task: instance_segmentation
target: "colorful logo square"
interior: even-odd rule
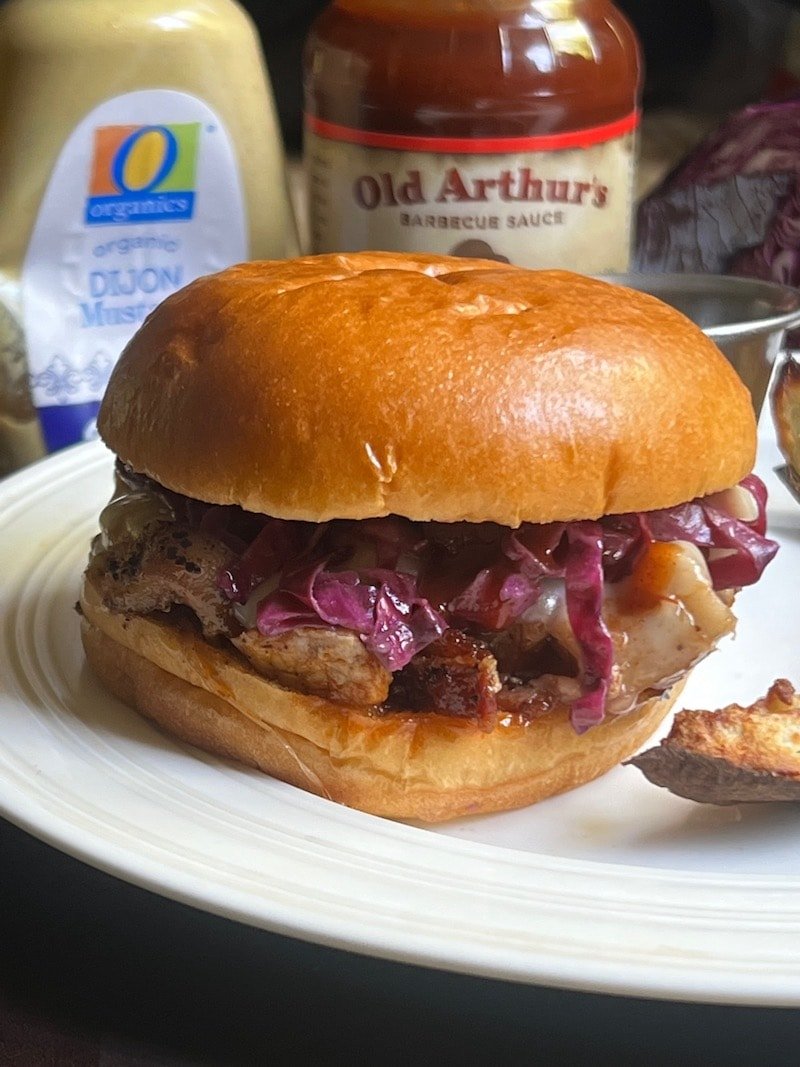
[[[95,130],[85,221],[89,225],[110,225],[189,220],[194,213],[196,168],[200,129],[199,122],[163,125],[133,125],[100,127]]]

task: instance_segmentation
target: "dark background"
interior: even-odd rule
[[[662,1003],[544,989],[433,971],[349,954],[288,939],[220,919],[138,890],[55,852],[0,820],[0,1064],[5,1067],[223,1067],[230,1065],[394,1065],[568,1067],[609,1064],[630,1067],[797,1067],[800,1044],[800,1012]]]

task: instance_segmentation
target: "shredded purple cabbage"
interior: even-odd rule
[[[743,587],[756,581],[777,550],[777,544],[766,537],[766,488],[758,478],[751,475],[740,483],[756,500],[758,513],[753,521],[736,520],[705,497],[659,511],[607,516],[600,520],[540,525],[526,523],[514,530],[487,523],[415,523],[397,516],[357,522],[337,521],[318,526],[269,518],[219,577],[218,585],[230,599],[243,604],[263,580],[276,578],[275,588],[261,599],[256,613],[259,632],[271,637],[301,626],[337,626],[352,630],[387,669],[395,673],[451,627],[482,633],[503,630],[516,623],[538,599],[544,578],[564,579],[568,618],[580,649],[582,694],[572,707],[572,724],[579,733],[602,720],[614,659],[613,644],[602,615],[603,585],[628,577],[650,541],[686,541],[698,547],[706,559],[715,590]],[[223,520],[217,513],[212,522],[218,527]]]
[[[312,524],[267,518],[261,530],[239,556],[234,567],[224,571],[219,576],[218,583],[223,592],[231,599],[240,604],[245,603],[252,591],[265,579],[283,569],[285,565],[296,558],[308,541]]]
[[[570,524],[567,529],[569,548],[565,570],[566,603],[569,622],[582,653],[582,675],[583,693],[572,705],[571,720],[576,732],[581,733],[603,720],[614,659],[613,643],[602,615],[603,587],[603,530],[600,523],[587,521]]]
[[[453,619],[486,630],[497,631],[505,629],[519,619],[539,598],[541,581],[545,576],[560,576],[563,569],[552,556],[563,538],[565,524],[556,523],[543,526],[526,525],[516,530],[484,529],[485,543],[493,558],[490,566],[483,567],[465,587],[458,588],[466,571],[456,552],[456,560],[462,565],[455,568],[455,584],[445,604],[446,610]],[[470,531],[466,526],[467,540]]]
[[[642,520],[652,540],[663,541],[683,540],[693,544],[704,551],[713,585],[716,590],[745,587],[757,581],[766,566],[779,549],[777,543],[765,537],[766,521],[766,488],[756,476],[751,475],[740,484],[754,496],[758,509],[757,517],[751,522],[735,519],[702,499],[672,508],[643,514]]]
[[[300,626],[339,626],[357,632],[365,645],[388,670],[397,671],[407,664],[414,655],[444,633],[448,624],[442,615],[417,594],[415,579],[409,575],[388,570],[338,571],[332,572],[325,569],[328,558],[283,576],[280,588],[260,602],[257,617],[257,629],[266,636],[275,636]]]

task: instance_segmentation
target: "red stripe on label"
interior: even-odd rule
[[[306,113],[305,118],[307,129],[320,137],[367,147],[422,152],[464,154],[516,153],[530,151],[551,151],[574,148],[585,148],[617,138],[635,130],[640,122],[640,112],[636,110],[623,118],[613,122],[583,129],[554,134],[522,137],[479,138],[425,137],[368,131],[328,122]]]

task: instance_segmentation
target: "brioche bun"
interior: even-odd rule
[[[639,750],[665,717],[683,685],[676,685],[668,695],[650,700],[629,714],[607,720],[580,737],[572,730],[566,707],[528,723],[509,718],[487,733],[468,721],[436,713],[374,715],[285,689],[256,673],[243,659],[208,644],[196,632],[164,619],[120,615],[107,611],[87,578],[81,598],[83,644],[90,666],[110,691],[171,735],[216,755],[234,759],[315,794],[376,815],[429,822],[520,807],[573,788],[594,779]]]
[[[755,450],[755,420],[748,392],[713,343],[683,315],[650,296],[561,271],[533,272],[495,262],[417,255],[362,253],[245,264],[194,282],[159,305],[128,345],[112,375],[97,423],[103,439],[127,464],[174,490],[210,503],[236,503],[249,510],[292,519],[363,518],[395,513],[417,520],[493,521],[504,525],[593,518],[606,514],[662,508],[729,487],[751,471]]]

